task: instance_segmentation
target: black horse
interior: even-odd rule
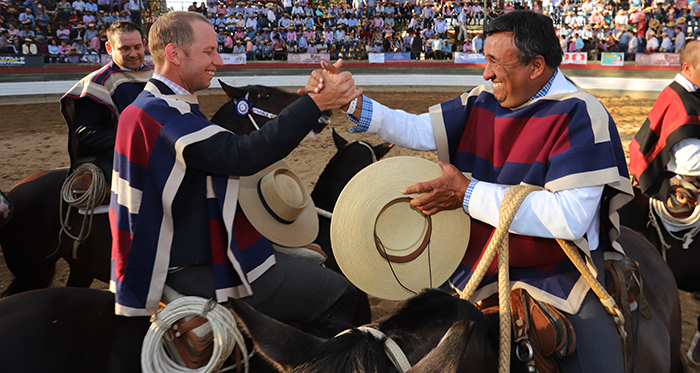
[[[13,216],[0,229],[0,244],[8,267],[15,277],[2,296],[12,295],[24,291],[48,287],[54,276],[56,262],[63,257],[68,263],[71,271],[66,286],[89,287],[95,278],[105,282],[110,281],[111,234],[107,214],[95,214],[92,229],[87,239],[74,251],[73,240],[61,233],[59,216],[60,204],[64,203],[60,201],[61,187],[67,175],[67,168],[38,173],[22,180],[6,194],[14,205]],[[298,94],[263,86],[251,86],[240,88],[231,87],[221,83],[230,100],[212,117],[214,122],[238,134],[248,134],[269,121],[271,117],[299,98]],[[235,111],[236,102],[244,97],[253,107],[262,111],[249,117],[237,115]],[[74,210],[69,222],[71,234],[77,236],[84,218]],[[319,131],[329,123],[328,119],[332,113],[328,110],[322,117],[314,130]]]
[[[466,300],[461,300],[439,290],[427,290],[406,301],[397,312],[374,327],[384,335],[378,337],[362,329],[355,329],[328,340],[318,338],[289,327],[257,312],[245,303],[233,299],[229,301],[235,311],[237,318],[262,354],[282,372],[308,373],[313,372],[396,372],[385,350],[387,337],[396,342],[413,368],[408,372],[452,372],[493,373],[497,372],[498,340],[498,314],[485,315]],[[645,286],[643,291],[654,315],[651,319],[640,318],[637,341],[628,341],[636,344],[634,372],[684,372],[684,367],[680,355],[681,333],[680,307],[676,285],[672,274],[652,245],[641,235],[623,227],[620,240],[628,255],[638,262]],[[525,368],[512,358],[511,372],[525,372]],[[583,349],[587,347],[579,344],[576,348]]]

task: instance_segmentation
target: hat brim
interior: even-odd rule
[[[290,247],[300,247],[312,243],[317,237],[319,228],[318,217],[313,200],[309,197],[309,203],[295,221],[289,224],[282,223],[274,218],[265,208],[258,192],[258,181],[266,175],[279,168],[291,169],[286,163],[279,161],[254,175],[240,178],[239,201],[241,208],[254,228],[269,240],[280,245]]]
[[[429,245],[414,258],[402,263],[394,261],[390,262],[381,254],[375,239],[375,233],[389,255],[406,257],[419,252],[416,248],[424,239],[428,230],[426,226],[428,220],[420,211],[410,205],[406,197],[414,198],[420,195],[402,195],[401,189],[419,182],[435,179],[442,174],[442,169],[433,162],[415,157],[393,157],[375,163],[361,170],[343,189],[335,206],[331,223],[331,243],[336,260],[344,275],[358,288],[376,297],[391,300],[403,300],[428,287],[438,287],[448,280],[458,266],[467,249],[470,233],[470,217],[461,209],[441,212],[430,217]],[[401,241],[406,247],[392,247],[391,243]],[[380,227],[375,228],[379,218],[383,220]]]

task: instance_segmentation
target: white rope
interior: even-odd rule
[[[386,354],[396,369],[400,373],[406,373],[411,369],[411,365],[405,354],[394,340],[387,336],[381,331],[373,327],[361,326],[353,329],[347,329],[337,334],[334,338],[338,337],[356,330],[370,335],[379,341],[383,343],[383,347]]]
[[[670,245],[666,244],[658,227],[658,223],[651,215],[652,210],[656,213],[664,224],[664,225],[681,229],[687,227],[700,221],[700,205],[696,206],[691,215],[683,218],[678,218],[670,215],[667,210],[664,202],[653,198],[649,198],[650,212],[650,220],[655,226],[664,247],[670,248]],[[693,241],[693,237],[700,231],[700,225],[692,228],[681,237],[674,235],[670,230],[666,229],[670,236],[679,241],[683,242],[683,248],[687,250]]]
[[[325,218],[332,219],[332,213],[319,207],[316,207],[316,211],[318,215]]]
[[[143,372],[149,373],[174,372],[215,372],[219,370],[225,361],[231,354],[236,344],[238,343],[243,359],[244,372],[248,372],[248,355],[244,339],[237,327],[235,319],[229,310],[213,301],[198,297],[189,296],[175,299],[162,310],[152,317],[152,323],[144,339],[141,354],[141,365]],[[213,352],[208,364],[198,369],[186,368],[176,363],[167,355],[163,342],[164,335],[176,321],[189,316],[199,316],[207,320],[211,326],[213,338]]]
[[[74,240],[73,249],[73,258],[77,259],[77,247],[88,238],[91,230],[94,212],[95,207],[99,206],[109,191],[109,187],[102,171],[99,167],[91,163],[84,163],[71,173],[65,180],[61,190],[61,201],[59,204],[59,220],[61,224],[61,229],[59,233],[59,246],[60,248],[61,236],[64,233]],[[79,234],[76,236],[70,233],[71,228],[69,224],[69,220],[72,207],[86,210],[86,217],[84,217]],[[72,189],[72,185],[76,178],[84,174],[92,174],[92,181],[87,191],[81,195],[76,197]],[[69,205],[65,216],[63,210],[63,200]]]

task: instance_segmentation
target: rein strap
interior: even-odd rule
[[[396,342],[377,329],[369,327],[358,327],[357,330],[358,330],[371,335],[378,340],[383,342],[385,352],[399,373],[407,373],[411,366],[406,356]]]

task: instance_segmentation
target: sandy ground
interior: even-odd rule
[[[0,190],[7,191],[17,182],[39,171],[66,166],[68,162],[66,147],[66,129],[57,103],[14,105],[0,105]],[[285,160],[311,189],[325,165],[335,152],[330,131],[325,130],[315,139],[308,138]],[[653,106],[655,100],[623,98],[600,98],[616,121],[625,149]],[[426,112],[429,106],[456,97],[454,92],[368,92],[367,95],[393,108],[399,108],[414,113]],[[696,327],[696,318],[700,310],[700,302],[694,301],[688,293],[681,292],[683,320],[683,354],[688,348]],[[351,128],[351,123],[339,111],[334,114],[332,126],[347,139],[352,141],[361,139],[374,144],[382,141],[373,135],[348,134],[347,129]],[[210,117],[227,99],[223,95],[200,96],[203,111]],[[373,299],[373,318],[378,319],[391,312],[396,306],[396,302]],[[413,155],[435,160],[434,153],[416,152],[394,147],[387,156]],[[0,255],[0,292],[6,288],[13,277],[6,267],[4,260]],[[67,280],[67,267],[60,262],[54,286],[61,286]],[[96,281],[92,287],[104,288],[106,284]],[[691,367],[692,373],[700,371]]]

